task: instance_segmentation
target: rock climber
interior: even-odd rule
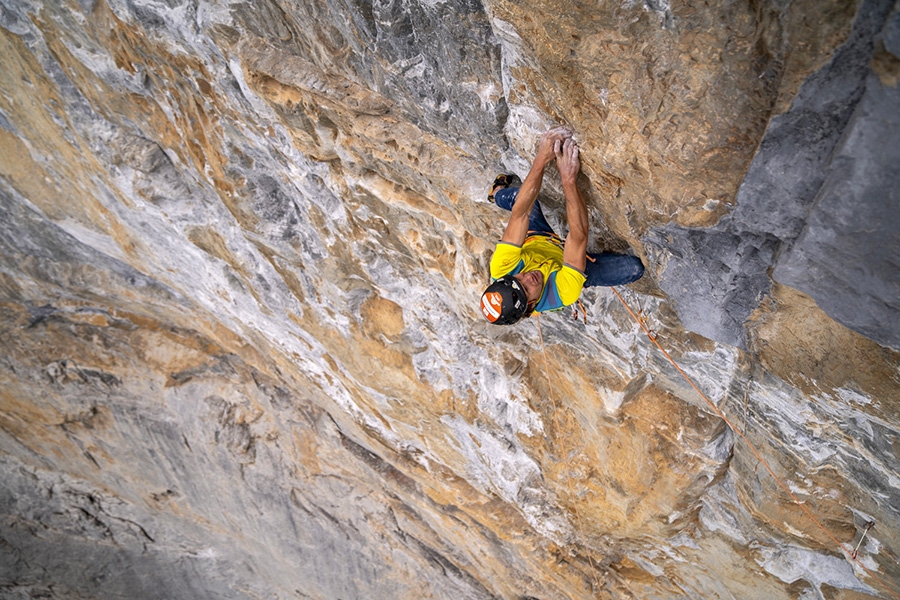
[[[582,287],[622,285],[635,281],[643,275],[644,267],[638,257],[612,253],[587,254],[588,230],[588,215],[585,201],[576,183],[580,168],[579,149],[569,129],[558,127],[547,132],[542,136],[534,162],[524,181],[519,186],[516,176],[503,174],[496,178],[488,199],[511,213],[506,229],[491,258],[490,271],[493,282],[481,297],[481,309],[486,318],[494,324],[513,324],[532,313],[559,310],[578,301]],[[569,231],[564,242],[555,233],[545,218],[537,198],[546,168],[555,160],[562,181]]]

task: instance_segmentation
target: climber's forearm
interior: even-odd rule
[[[518,245],[522,245],[527,235],[530,214],[541,188],[545,169],[552,162],[557,159],[557,155],[560,151],[563,141],[571,136],[571,132],[563,127],[558,127],[545,133],[541,138],[536,156],[531,168],[517,195],[510,219],[501,241]]]
[[[522,245],[527,235],[530,214],[542,185],[546,162],[536,160],[525,180],[520,188],[516,198],[516,202],[512,208],[510,219],[501,241],[517,245]]]
[[[571,181],[563,184],[566,201],[566,212],[569,229],[565,242],[564,254],[563,259],[565,263],[583,272],[586,266],[586,252],[588,240],[588,215],[585,201],[575,182]]]

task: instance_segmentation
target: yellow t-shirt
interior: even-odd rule
[[[490,262],[491,277],[495,280],[510,274],[514,275],[533,270],[540,270],[544,278],[544,288],[535,309],[536,313],[557,310],[572,304],[578,300],[586,278],[584,273],[569,265],[563,263],[563,251],[562,242],[557,238],[544,235],[530,235],[521,246],[499,241]]]

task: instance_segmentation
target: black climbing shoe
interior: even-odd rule
[[[519,183],[519,178],[514,174],[500,174],[495,179],[492,185],[491,191],[488,197],[489,202],[494,203],[494,194],[497,189],[501,189],[509,187],[515,183]]]

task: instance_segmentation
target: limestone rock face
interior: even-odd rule
[[[845,42],[835,50],[832,60],[804,81],[789,109],[773,118],[737,194],[735,210],[715,226],[698,231],[674,222],[652,232],[645,241],[658,251],[658,260],[673,257],[659,281],[687,327],[711,338],[742,347],[745,343],[744,322],[771,285],[768,270],[775,268],[774,279],[809,293],[830,316],[871,338],[896,349],[900,344],[897,328],[897,278],[880,276],[896,269],[900,248],[896,232],[900,213],[895,170],[886,167],[896,158],[900,145],[890,133],[896,131],[897,87],[877,72],[896,70],[896,55],[881,49],[900,19],[891,2],[864,1]],[[875,56],[885,56],[885,66],[880,68]]]
[[[431,0],[192,1],[90,0],[51,2],[0,0],[0,595],[4,598],[772,598],[892,598],[900,593],[900,314],[898,282],[900,14],[892,1],[712,3]],[[497,172],[526,173],[541,132],[559,123],[570,125],[580,143],[593,249],[633,252],[648,266],[645,278],[618,292],[710,403],[687,382],[608,288],[585,290],[583,317],[561,312],[507,328],[489,325],[476,304],[507,214],[485,200]],[[554,226],[566,231],[559,179],[551,169],[542,198]]]

